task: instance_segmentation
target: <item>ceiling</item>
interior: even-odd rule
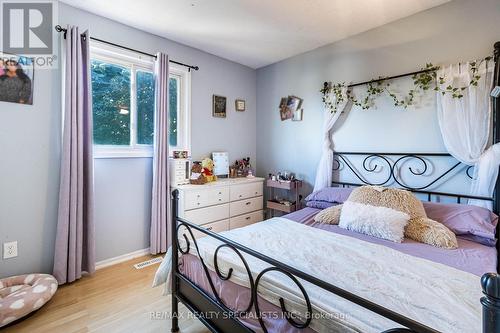
[[[141,1],[133,0],[61,0],[65,3],[114,20],[150,33],[158,35],[253,68],[258,68],[374,28],[450,1],[451,0],[145,0]]]

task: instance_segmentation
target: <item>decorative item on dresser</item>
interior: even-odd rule
[[[230,173],[229,177],[231,178],[244,177],[253,177],[253,173],[251,167],[252,169],[250,162],[250,157],[247,157],[240,160],[236,160],[234,164],[230,166]]]
[[[269,198],[267,201],[267,208],[269,212],[270,217],[273,217],[273,211],[279,211],[287,213],[293,212],[301,208],[300,203],[300,197],[299,190],[302,186],[302,181],[294,179],[285,181],[275,180],[271,178],[266,180],[266,184],[269,190]],[[276,188],[289,191],[294,191],[294,202],[292,202],[287,199],[278,199],[274,197],[274,189]]]
[[[214,175],[219,176],[228,177],[229,175],[229,161],[228,152],[212,152],[212,157],[214,164]]]
[[[263,183],[264,179],[255,177],[250,179],[245,178],[237,179],[222,179],[212,183],[208,183],[204,185],[190,185],[172,186],[179,191],[179,217],[187,219],[204,227],[214,232],[220,232],[245,226],[254,223],[259,222],[263,220]],[[202,234],[198,232],[194,233],[198,236]]]
[[[188,151],[184,150],[174,150],[172,153],[174,159],[187,159],[189,154],[188,155]]]
[[[176,186],[190,183],[190,173],[191,163],[189,159],[174,158],[169,160],[170,166],[169,170],[170,178],[170,182],[172,186]]]

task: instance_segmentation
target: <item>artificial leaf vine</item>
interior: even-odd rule
[[[412,75],[413,86],[404,96],[400,97],[395,93],[390,90],[390,78],[379,77],[378,79],[373,79],[366,84],[366,94],[360,99],[356,98],[349,87],[344,82],[334,84],[325,82],[324,87],[320,91],[323,95],[322,99],[325,107],[333,113],[338,111],[338,106],[344,102],[344,96],[343,92],[346,88],[346,98],[355,105],[365,110],[371,108],[375,98],[385,93],[393,100],[394,106],[406,108],[414,104],[414,99],[416,94],[423,91],[433,90],[439,92],[443,95],[449,94],[454,98],[463,98],[462,92],[471,86],[477,86],[481,76],[478,71],[481,64],[493,58],[489,56],[481,60],[468,63],[472,77],[468,85],[456,87],[451,84],[443,88],[441,86],[447,82],[447,77],[438,77],[437,73],[440,67],[429,63],[416,74]]]

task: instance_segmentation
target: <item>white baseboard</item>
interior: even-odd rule
[[[146,255],[150,253],[150,249],[148,248],[144,248],[146,249],[143,249],[132,252],[126,254],[96,262],[96,270],[97,270],[110,266],[123,262],[140,257]]]

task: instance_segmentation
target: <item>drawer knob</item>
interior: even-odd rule
[[[239,197],[241,198],[242,196],[240,193]]]
[[[250,205],[252,203],[250,202],[246,202],[246,205]]]
[[[250,220],[250,218],[252,217],[248,216],[247,215],[246,220]]]
[[[198,205],[200,205],[199,201],[197,204]]]
[[[219,192],[219,195],[223,194],[221,193],[223,192]]]
[[[256,195],[259,193],[256,191],[255,194]]]
[[[197,195],[198,198],[200,198],[200,195]]]

